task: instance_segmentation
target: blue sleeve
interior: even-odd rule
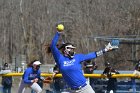
[[[80,62],[84,62],[84,61],[93,59],[97,58],[96,52],[90,52],[92,53],[84,54],[80,54],[79,56]]]
[[[54,57],[56,63],[57,61],[58,63],[59,57],[60,59],[61,54],[58,48],[57,47],[57,43],[60,36],[60,33],[57,32],[54,37],[51,44],[51,51]]]
[[[24,73],[23,78],[24,82],[30,84],[31,82],[32,81],[28,79],[28,75],[29,76],[31,71],[29,70],[31,69],[26,69],[26,71]]]

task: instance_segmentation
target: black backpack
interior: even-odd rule
[[[12,85],[12,77],[2,77],[2,84],[5,88],[5,85],[7,87],[11,87]]]

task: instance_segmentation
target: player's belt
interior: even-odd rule
[[[79,90],[86,86],[87,84],[86,83],[82,85],[77,88],[70,88],[73,90]]]

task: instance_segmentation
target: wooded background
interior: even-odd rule
[[[77,53],[86,53],[99,50],[105,47],[108,42],[104,40],[100,39],[95,39],[94,37],[102,36],[111,37],[121,37],[126,38],[124,37],[140,38],[140,0],[0,0],[0,62],[2,63],[6,62],[11,63],[17,58],[22,58],[22,61],[29,62],[35,58],[39,59],[43,64],[49,64],[54,63],[53,58],[51,55],[46,54],[45,45],[50,44],[53,37],[56,31],[56,24],[60,23],[64,24],[65,28],[64,34],[62,36],[63,42],[70,42],[75,44],[77,48]],[[97,64],[99,69],[104,69],[104,62],[110,62],[116,69],[123,70],[133,70],[135,63],[134,61],[140,58],[140,44],[134,44],[128,43],[130,44],[120,44],[119,49],[106,54],[94,60]],[[17,62],[21,65],[21,60]]]

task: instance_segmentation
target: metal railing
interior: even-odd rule
[[[136,76],[133,74],[132,73],[130,74],[126,73],[128,74],[122,73],[124,74],[115,74],[110,77],[115,78],[122,80],[120,79],[129,78],[130,79],[129,83],[125,82],[125,81],[122,83],[120,83],[124,85],[125,87],[125,85],[128,86],[129,85],[131,89],[131,92],[127,90],[123,90],[125,91],[125,93],[140,93],[140,89],[139,91],[136,90],[138,90],[137,86],[138,88],[137,83],[138,82],[134,80],[136,79],[140,79],[140,76]],[[88,78],[88,77],[91,78],[100,79],[104,79],[108,77],[102,74],[96,74],[98,73],[95,74],[84,74],[84,76]],[[0,74],[0,76],[9,76],[18,77],[16,76],[20,77],[24,74],[22,73],[8,73],[6,74]],[[41,76],[46,77],[50,76],[51,78],[52,74],[48,73],[41,73]],[[62,74],[58,74],[54,77],[62,77]],[[124,93],[122,91],[120,92],[120,90],[119,89],[117,93],[122,93]],[[102,84],[97,84],[100,85]]]

